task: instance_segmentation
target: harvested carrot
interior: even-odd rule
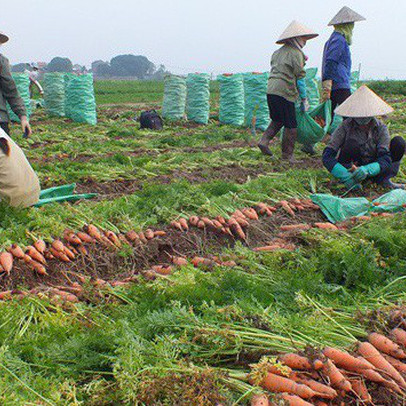
[[[322,223],[323,222],[318,222],[314,224],[316,228],[327,230],[338,230],[338,227],[331,223],[326,223],[328,222]]]
[[[188,261],[184,258],[180,257],[172,257],[172,263],[178,266],[183,266],[188,265]]]
[[[221,230],[223,229],[223,225],[217,220],[215,219],[213,220],[212,221],[212,222],[214,226],[217,230]]]
[[[361,342],[358,347],[358,352],[368,361],[378,369],[382,373],[384,373],[395,380],[399,384],[403,387],[405,387],[406,383],[400,374],[380,353],[371,343],[367,342]]]
[[[64,244],[59,240],[54,240],[51,245],[56,251],[64,252],[65,248]]]
[[[269,400],[268,399],[266,395],[254,395],[251,400],[251,406],[270,406]]]
[[[302,399],[301,397],[293,395],[290,395],[286,393],[285,393],[281,395],[282,399],[290,406],[312,406],[312,404]]]
[[[46,264],[46,261],[43,255],[39,252],[32,246],[28,246],[26,249],[26,254],[34,260],[44,265]]]
[[[268,373],[267,375],[260,384],[263,388],[272,392],[277,392],[281,393],[285,392],[293,394],[299,396],[304,399],[309,399],[316,396],[319,396],[319,393],[313,390],[307,386],[302,384],[298,384],[291,379],[276,375],[277,374]]]
[[[402,374],[406,374],[406,364],[401,361],[398,359],[397,359],[385,354],[382,354],[383,356],[396,370]]]
[[[232,232],[235,236],[243,240],[247,239],[246,238],[246,236],[239,223],[234,219],[230,219],[229,221],[229,225]]]
[[[46,249],[46,244],[43,240],[39,239],[35,241],[33,245],[36,250],[43,255]]]
[[[331,384],[333,387],[346,392],[349,392],[352,388],[350,383],[345,377],[333,363],[330,359],[327,359],[324,364],[322,371],[329,379]]]
[[[389,218],[393,217],[395,215],[392,213],[380,213],[380,217]]]
[[[154,271],[161,275],[170,275],[172,272],[173,268],[170,266],[162,266],[157,269]]]
[[[191,262],[196,268],[199,265],[204,263],[205,262],[205,258],[201,257],[196,257],[198,256],[194,257],[191,261]]]
[[[99,241],[102,241],[102,235],[99,229],[95,226],[91,224],[87,226],[87,231],[91,237]]]
[[[253,220],[258,220],[258,216],[255,211],[255,215],[253,214],[249,208],[246,208],[242,210],[242,212],[248,219]]]
[[[187,231],[189,230],[189,226],[186,220],[187,219],[181,218],[179,220],[179,224],[180,224],[183,230]]]
[[[219,215],[219,216],[216,217],[216,220],[223,225],[223,226],[227,224],[227,222],[224,217]]]
[[[161,237],[166,236],[167,233],[165,231],[161,230],[156,230],[158,231],[154,231],[155,238],[156,237]]]
[[[367,221],[371,220],[371,217],[369,216],[359,216],[356,218],[360,221]]]
[[[281,231],[305,231],[310,229],[311,227],[310,225],[305,223],[300,223],[302,224],[284,225],[280,226]]]
[[[90,243],[94,242],[94,239],[88,234],[84,232],[80,231],[76,233],[77,237],[84,243]]]
[[[66,246],[65,247],[64,254],[71,260],[75,259],[75,254],[71,249]]]
[[[78,245],[82,244],[82,242],[80,238],[75,235],[72,231],[66,230],[65,229],[64,236],[65,240],[69,243],[74,245]]]
[[[292,374],[291,379],[298,383],[304,384],[320,394],[320,397],[327,399],[335,399],[338,395],[337,391],[329,386],[323,384],[315,380],[309,378],[305,378],[300,376],[296,374]]]
[[[403,346],[404,347],[406,347],[406,331],[400,328],[396,328],[391,331],[391,335],[396,343],[397,343]]]
[[[0,264],[4,270],[9,275],[13,267],[13,256],[11,253],[7,252],[2,252],[0,255]]]
[[[400,346],[388,338],[381,334],[373,332],[368,335],[368,341],[378,350],[393,357],[400,359],[405,359],[406,355],[404,351],[400,347]]]
[[[201,220],[205,225],[207,227],[215,228],[214,224],[213,224],[212,220],[206,217],[202,217]]]
[[[293,210],[289,204],[286,200],[282,200],[281,202],[280,200],[280,204],[283,210],[289,214],[290,216],[295,217],[295,214]]]
[[[293,369],[302,370],[309,370],[309,371],[313,369],[312,365],[308,358],[294,353],[288,353],[282,355],[278,357],[278,360],[289,367]]]
[[[155,236],[155,234],[153,230],[149,229],[148,228],[145,232],[145,236],[147,240],[152,240]]]
[[[32,270],[33,270],[39,274],[42,275],[48,275],[45,267],[41,264],[31,259],[28,263]]]
[[[321,370],[322,369],[324,364],[322,363],[324,362],[319,359],[315,359],[317,360],[313,361],[313,368],[317,371]]]
[[[140,241],[145,244],[149,242],[148,241],[146,238],[144,233],[142,232],[141,232],[138,234],[139,238]]]
[[[368,391],[368,390],[363,380],[358,378],[350,378],[350,382],[352,387],[352,389],[357,395],[362,402],[367,403],[372,403],[372,398]]]
[[[232,215],[232,217],[240,217],[244,219],[246,218],[245,214],[241,211],[238,208]]]
[[[52,247],[49,248],[51,249],[49,249],[51,253],[55,258],[59,259],[64,262],[70,262],[70,260],[69,258],[64,252],[58,251],[54,248]]]
[[[83,245],[79,245],[77,248],[77,249],[79,252],[80,253],[84,255],[88,255],[88,251],[87,250]]]
[[[23,259],[25,254],[24,253],[22,249],[16,244],[12,244],[11,247],[8,248],[8,251],[15,257],[19,259]]]
[[[12,291],[10,290],[6,290],[8,291],[4,291],[0,292],[0,300],[7,300],[11,299],[12,295]]]
[[[249,226],[249,222],[244,218],[236,216],[233,216],[232,219],[233,219],[242,227],[247,227]],[[229,223],[230,225],[230,220]]]
[[[200,229],[204,229],[206,227],[205,223],[201,220],[199,220],[197,224],[197,227]]]
[[[196,227],[198,225],[199,219],[197,216],[192,216],[189,218],[189,222],[191,225]]]
[[[327,347],[323,350],[323,354],[334,362],[336,366],[350,371],[357,371],[361,369],[370,369],[370,364],[355,357],[344,351],[339,350],[331,347]]]
[[[231,260],[227,261],[224,261],[219,264],[225,267],[233,267],[237,266],[237,263],[235,261]]]
[[[109,230],[105,232],[105,235],[115,246],[120,247],[122,246],[121,242],[117,235],[112,231]]]

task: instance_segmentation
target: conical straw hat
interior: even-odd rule
[[[1,31],[0,33],[0,43],[2,44],[6,43],[9,39],[9,37],[3,33]]]
[[[317,37],[319,34],[316,33],[311,29],[302,24],[297,21],[293,21],[285,30],[279,38],[277,42],[275,43],[279,44],[283,44],[286,40],[297,37],[304,37],[307,39],[311,39]]]
[[[393,108],[365,85],[363,85],[343,103],[334,110],[336,114],[343,117],[353,117],[357,118],[368,117],[375,117],[389,114],[393,112]]]
[[[366,20],[365,18],[348,7],[344,6],[334,17],[330,22],[328,25],[330,26],[348,23],[352,23]]]

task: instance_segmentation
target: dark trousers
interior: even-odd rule
[[[9,123],[7,122],[1,122],[0,124],[0,128],[4,130],[8,136],[9,134],[10,136],[10,130]]]
[[[390,152],[392,163],[386,170],[380,171],[382,172],[371,180],[379,184],[388,182],[391,178],[396,176],[399,173],[400,163],[406,151],[406,142],[401,136],[395,136],[390,143]],[[347,140],[340,152],[338,159],[338,162],[347,168],[350,168],[353,164],[357,166],[363,165],[360,147],[358,143],[354,140]]]
[[[341,105],[344,102],[351,96],[351,90],[349,89],[336,89],[338,90],[334,90],[331,92],[332,112],[332,118],[334,118],[334,112],[337,106]]]

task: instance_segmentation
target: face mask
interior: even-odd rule
[[[369,124],[372,120],[372,118],[370,117],[364,117],[360,118],[354,118],[355,122],[359,125],[361,126],[365,126]]]

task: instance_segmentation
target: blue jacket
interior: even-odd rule
[[[335,31],[334,31],[330,38],[325,45],[323,57],[322,72],[322,80],[333,80],[333,90],[344,89],[351,89],[350,79],[351,81],[351,69],[352,65],[350,48],[345,39],[344,35]]]

